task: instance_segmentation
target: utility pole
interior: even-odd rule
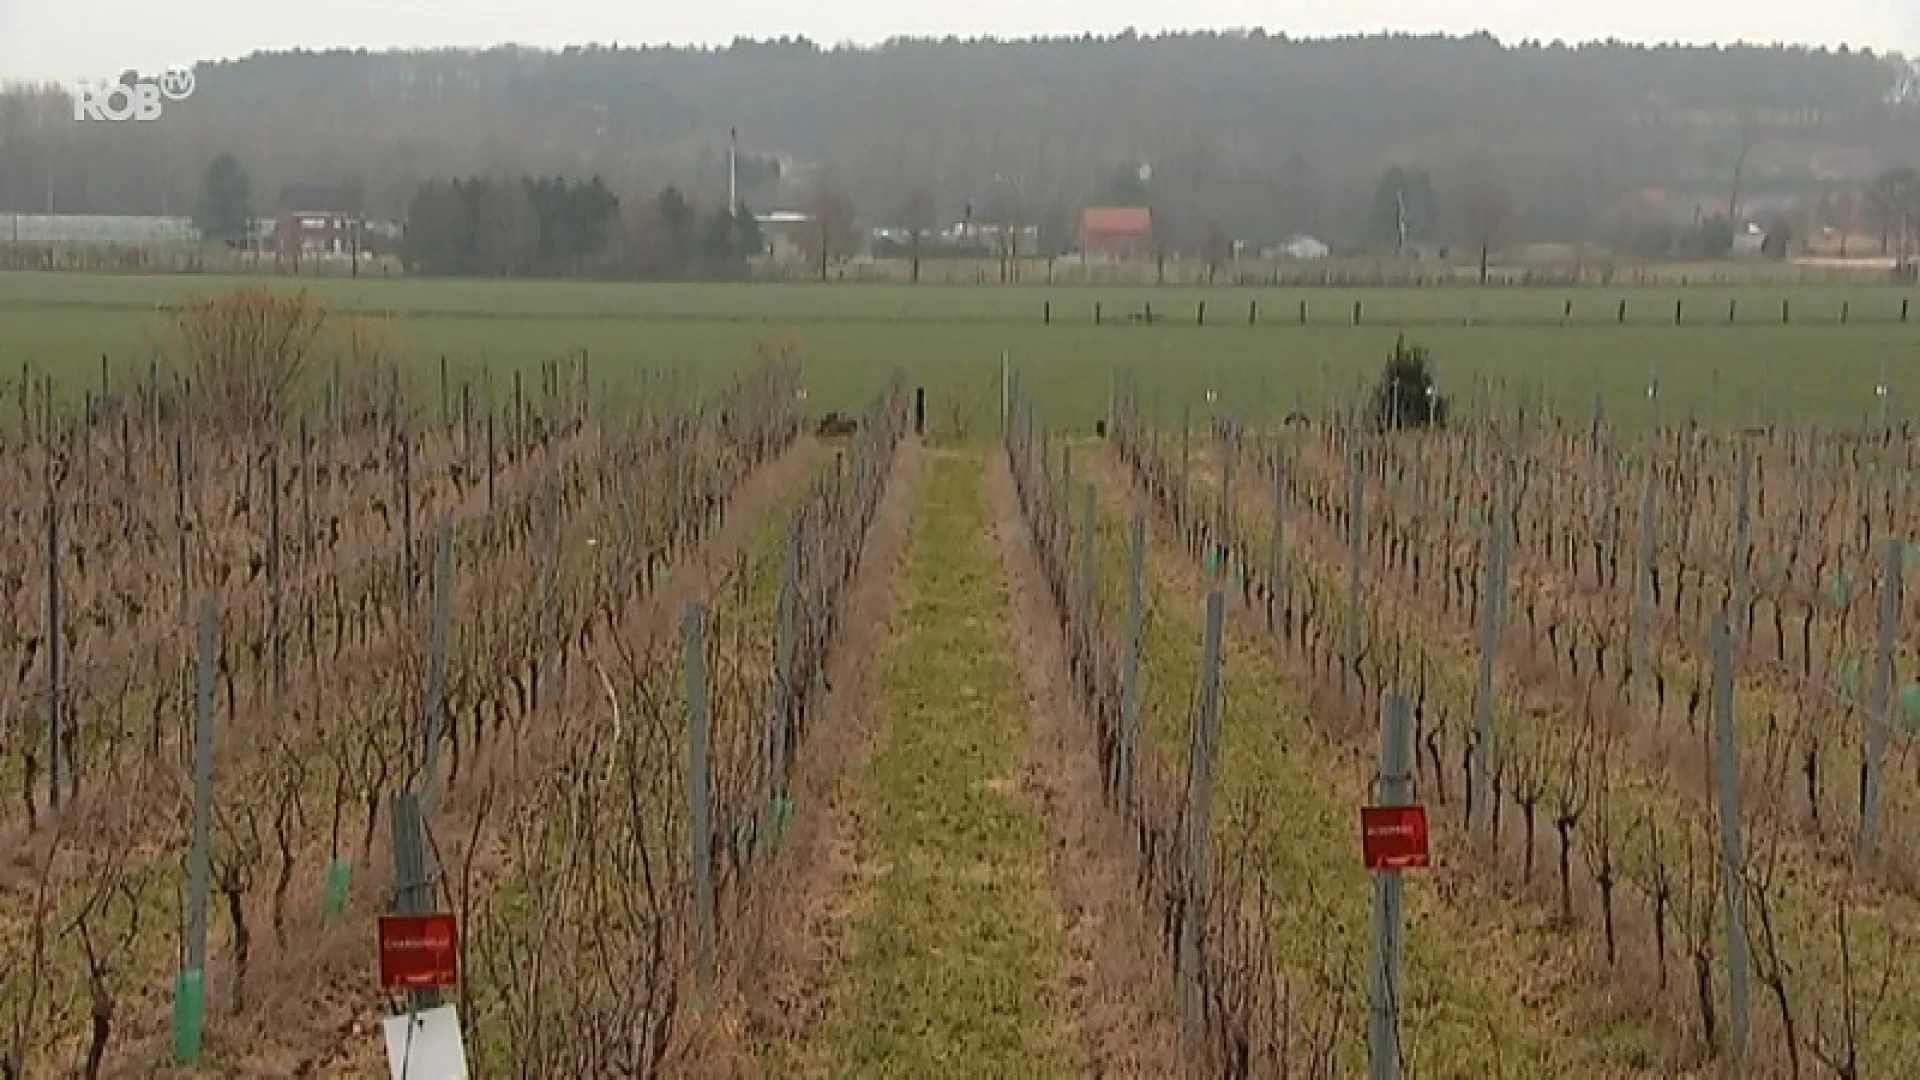
[[[1408,235],[1407,213],[1404,195],[1404,188],[1396,189],[1396,219],[1397,241],[1396,256],[1404,256]]]

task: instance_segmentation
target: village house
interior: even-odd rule
[[[808,250],[817,250],[817,235],[820,229],[813,214],[804,212],[783,210],[756,214],[755,219],[766,246],[763,253],[770,256],[775,262],[799,262],[808,260]]]
[[[1080,248],[1084,258],[1122,260],[1140,259],[1151,256],[1155,249],[1153,224],[1151,211],[1143,207],[1089,207],[1084,211],[1080,231]]]
[[[273,248],[280,257],[296,261],[309,258],[353,258],[366,248],[367,223],[363,215],[354,210],[341,191],[328,187],[298,185],[284,188],[281,193],[282,212],[273,229]]]

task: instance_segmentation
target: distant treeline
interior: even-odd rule
[[[1483,237],[1659,251],[1687,245],[1660,231],[1749,208],[1767,224],[1788,200],[1826,200],[1794,233],[1881,229],[1860,199],[1877,174],[1905,163],[1920,141],[1920,72],[1909,59],[1857,50],[1503,42],[1490,37],[1381,35],[1310,41],[1254,31],[1026,41],[899,41],[873,48],[832,48],[797,39],[722,47],[284,52],[198,66],[196,92],[150,125],[73,124],[71,100],[55,88],[0,92],[0,211],[166,215],[195,202],[210,149],[230,151],[265,192],[318,184],[362,192],[367,216],[400,222],[426,177],[598,175],[624,205],[650,202],[668,184],[711,209],[729,190],[729,129],[739,130],[738,195],[759,210],[804,209],[819,192],[834,192],[865,225],[939,231],[959,222],[1038,226],[1043,256],[1072,249],[1085,206],[1126,201],[1152,207],[1157,242],[1172,251],[1201,251],[1215,235],[1265,247],[1304,232],[1340,250],[1394,250],[1404,242],[1478,248]],[[1407,221],[1379,213],[1381,189],[1407,195]],[[1382,181],[1394,165],[1407,169],[1405,185]],[[682,238],[698,253],[705,222]]]
[[[730,278],[744,275],[747,257],[760,253],[764,242],[754,216],[743,207],[736,213],[723,206],[704,212],[675,187],[667,186],[651,201],[625,207],[599,176],[584,181],[557,177],[522,177],[518,181],[478,177],[430,180],[417,191],[409,207],[402,257],[409,271],[434,275],[519,277],[618,276],[646,279]]]

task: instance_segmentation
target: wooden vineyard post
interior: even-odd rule
[[[1143,512],[1136,512],[1131,523],[1127,619],[1122,662],[1122,722],[1119,758],[1119,786],[1123,805],[1131,816],[1135,795],[1136,748],[1141,710],[1139,682],[1144,614],[1144,568],[1146,549],[1146,520]]]
[[[210,866],[214,685],[216,664],[216,610],[212,596],[202,597],[198,618],[194,734],[194,784],[186,923],[185,962],[175,981],[172,1054],[176,1063],[191,1065],[199,1060],[204,1028],[204,975]]]
[[[541,378],[539,408],[539,443],[543,450],[549,448],[557,416],[558,406],[558,360],[550,358],[541,362]]]
[[[1000,433],[1009,438],[1015,433],[1011,426],[1014,415],[1014,389],[1012,385],[1012,354],[1008,354],[1008,350],[1000,350]]]
[[[1118,368],[1109,368],[1108,390],[1105,417],[1105,432],[1108,438],[1112,438],[1115,423],[1120,374]]]
[[[421,806],[424,814],[431,817],[437,793],[437,762],[442,735],[446,721],[446,691],[452,583],[452,526],[444,516],[437,525],[433,573],[429,665],[425,712]]]
[[[592,384],[590,351],[583,347],[579,355],[577,412],[575,419],[577,425],[584,427],[586,421]],[[603,396],[602,405],[607,401],[607,397]]]
[[[1411,497],[1413,506],[1416,512],[1415,525],[1423,535],[1426,531],[1429,523],[1426,516],[1428,500],[1427,477],[1427,464],[1416,454],[1410,461],[1408,469],[1411,481]]]
[[[560,695],[556,686],[559,642],[557,594],[558,590],[561,516],[558,474],[549,474],[545,492],[545,532],[542,558],[538,652],[539,666],[536,677],[536,710],[543,712],[559,705]]]
[[[1617,579],[1612,578],[1610,569],[1616,562],[1621,514],[1617,490],[1618,484],[1616,464],[1613,454],[1596,446],[1596,466],[1601,478],[1595,511],[1592,517],[1593,528],[1600,530],[1603,557],[1600,566],[1595,569],[1595,589],[1610,587]]]
[[[772,697],[771,741],[774,812],[778,818],[778,806],[788,797],[788,771],[793,751],[794,673],[797,645],[797,615],[801,538],[801,519],[798,513],[789,521],[786,538],[784,570],[777,611],[776,668]]]
[[[827,606],[828,585],[826,567],[832,564],[833,537],[823,526],[820,544],[823,554],[820,561],[808,563],[814,567],[811,583],[805,587],[809,597],[807,604],[811,612],[809,619],[809,640],[815,642],[815,656],[824,657],[826,643],[831,636],[834,615]],[[826,665],[823,659],[814,664],[812,672],[813,681],[811,691],[814,700],[824,700],[826,693],[825,675]],[[821,498],[825,501],[827,489],[823,482]]]
[[[268,467],[269,501],[269,531],[267,557],[269,584],[269,653],[272,693],[277,700],[285,690],[285,666],[283,622],[284,572],[282,551],[281,500],[281,478],[279,449],[277,445],[270,454]]]
[[[1347,510],[1347,597],[1341,683],[1344,692],[1350,678],[1358,673],[1361,623],[1361,553],[1363,540],[1362,521],[1364,495],[1360,460],[1356,442],[1357,428],[1351,422],[1346,430]]]
[[[691,869],[696,935],[696,976],[699,999],[702,1005],[711,1000],[715,971],[714,885],[712,877],[710,777],[710,724],[705,649],[706,608],[696,601],[687,605],[683,620],[683,639],[688,717],[688,786]]]
[[[1656,517],[1655,486],[1656,465],[1650,452],[1644,467],[1641,493],[1639,549],[1630,644],[1630,663],[1634,687],[1633,696],[1641,709],[1657,709],[1654,692],[1655,683],[1649,646],[1652,611],[1654,602]]]
[[[416,927],[435,916],[437,872],[428,849],[425,824],[437,798],[437,770],[438,750],[444,725],[447,653],[450,616],[452,543],[450,522],[443,518],[437,525],[433,574],[432,615],[428,677],[422,720],[417,732],[423,750],[421,773],[414,790],[397,792],[392,798],[390,820],[394,862],[394,913],[399,919],[381,919],[381,946],[384,983],[392,943],[387,939],[396,926]],[[406,987],[409,1015],[416,1015],[441,1005],[440,986],[411,981]],[[452,958],[451,932],[442,952]]]
[[[158,355],[151,355],[149,359],[147,385],[147,418],[149,447],[154,456],[156,468],[160,464],[159,459],[162,444],[160,440],[161,389],[158,371]]]
[[[304,413],[299,426],[300,451],[301,519],[301,564],[303,571],[313,566],[316,543],[312,499],[312,440],[307,419]]]
[[[394,852],[395,913],[404,916],[424,916],[434,909],[434,886],[427,859],[424,826],[419,796],[415,792],[401,791],[394,794],[391,803],[391,827]],[[439,1005],[439,991],[430,989],[408,990],[409,1011],[416,1013]]]
[[[1487,525],[1489,550],[1484,591],[1481,606],[1480,650],[1474,706],[1475,725],[1468,805],[1472,831],[1477,835],[1487,828],[1493,818],[1493,810],[1487,805],[1490,788],[1492,744],[1493,680],[1495,660],[1503,621],[1507,580],[1508,526],[1511,519],[1511,471],[1503,463],[1499,468],[1498,502]]]
[[[417,595],[415,586],[416,558],[413,523],[412,473],[410,436],[404,423],[397,428],[399,443],[399,496],[401,515],[401,583],[409,611],[413,611]]]
[[[1041,482],[1037,499],[1041,508],[1041,519],[1046,527],[1046,538],[1052,540],[1054,525],[1054,446],[1045,426],[1035,420],[1035,437],[1039,442],[1039,460],[1041,464]],[[1046,544],[1041,544],[1041,559],[1046,559]]]
[[[1070,548],[1072,530],[1071,499],[1073,488],[1073,463],[1072,444],[1063,442],[1061,458],[1061,475],[1058,490],[1058,506],[1054,513],[1056,550],[1063,559]]]
[[[189,574],[187,531],[188,527],[187,512],[185,447],[184,437],[176,435],[173,456],[175,491],[175,515],[176,569],[183,596],[181,613],[182,627],[188,624],[190,597],[192,583]]]
[[[1378,805],[1362,808],[1363,861],[1375,878],[1370,974],[1368,1040],[1368,1080],[1397,1080],[1401,1073],[1400,1006],[1401,993],[1400,974],[1405,932],[1403,871],[1429,865],[1425,808],[1413,805],[1411,712],[1405,697],[1390,693],[1382,697]]]
[[[1036,452],[1036,421],[1032,403],[1023,399],[1022,408],[1024,432],[1023,445],[1029,471]],[[1047,465],[1043,459],[1042,464],[1044,469]]]
[[[1884,765],[1897,695],[1894,691],[1894,657],[1900,602],[1902,564],[1905,542],[1904,535],[1896,533],[1888,538],[1880,595],[1876,667],[1872,700],[1867,721],[1869,727],[1862,778],[1858,850],[1864,856],[1876,848]]]
[[[403,409],[400,392],[398,363],[384,369],[386,376],[385,406],[383,420],[389,432],[398,433],[403,427]]]
[[[1273,455],[1274,484],[1273,489],[1273,525],[1268,613],[1269,632],[1278,632],[1287,589],[1287,573],[1285,539],[1286,500],[1287,494],[1285,463],[1282,449],[1276,445]]]
[[[1747,1055],[1749,1038],[1749,948],[1745,925],[1745,891],[1739,828],[1739,769],[1732,703],[1731,639],[1725,614],[1716,617],[1712,628],[1714,732],[1714,762],[1721,855],[1722,892],[1725,910],[1727,963],[1729,994],[1729,1035],[1734,1061],[1743,1063]]]
[[[1231,436],[1220,439],[1221,459],[1221,488],[1216,531],[1210,545],[1214,575],[1221,578],[1227,577],[1228,571],[1226,564],[1231,541],[1233,468],[1235,455]]]
[[[59,567],[60,530],[59,500],[49,473],[46,506],[46,562],[47,586],[46,639],[48,643],[48,768],[50,809],[57,812],[61,803],[63,747],[63,719],[62,712],[64,652],[61,582]]]
[[[1204,1010],[1201,962],[1209,883],[1208,860],[1214,769],[1219,734],[1221,649],[1225,599],[1216,584],[1207,594],[1199,714],[1191,737],[1186,816],[1186,869],[1178,967],[1183,1038],[1188,1060],[1198,1060]]]
[[[510,431],[516,456],[525,451],[527,444],[524,389],[522,371],[515,370],[513,380],[513,395],[512,420]]]
[[[1181,453],[1178,501],[1175,508],[1175,517],[1177,526],[1184,535],[1187,525],[1190,484],[1191,444],[1191,405],[1183,406],[1181,428]]]
[[[312,441],[304,415],[300,427],[301,451],[301,507],[302,521],[301,564],[303,571],[309,570],[316,564],[317,544],[312,494],[313,480]],[[323,922],[333,922],[344,914],[348,898],[352,867],[351,860],[339,851],[337,834],[325,873],[322,891],[321,909]],[[306,622],[310,672],[317,681],[320,661],[320,652],[314,640],[314,621],[310,605]]]
[[[1079,593],[1079,642],[1083,651],[1082,655],[1090,658],[1096,626],[1094,596],[1097,538],[1096,493],[1094,484],[1090,481],[1083,485],[1082,512],[1082,542]]]
[[[487,511],[490,518],[497,510],[497,461],[495,424],[496,414],[489,399],[485,422],[486,485]]]
[[[134,461],[136,454],[131,415],[123,410],[120,414],[121,481],[123,488],[132,489],[134,485]]]
[[[71,429],[68,437],[69,445],[76,440],[79,444],[81,487],[81,498],[83,505],[92,501],[93,496],[92,483],[92,437],[96,406],[90,390],[83,393],[83,408],[78,423]]]
[[[327,404],[329,425],[332,429],[333,439],[337,443],[342,433],[344,408],[341,363],[341,353],[336,350],[332,355],[330,369],[329,389]]]
[[[1751,542],[1750,515],[1752,462],[1750,450],[1743,444],[1737,451],[1735,498],[1736,508],[1734,548],[1729,597],[1729,609],[1726,614],[1729,626],[1729,633],[1736,642],[1739,638],[1750,584],[1748,566]]]

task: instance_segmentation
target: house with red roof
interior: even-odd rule
[[[1080,249],[1083,257],[1123,260],[1151,257],[1155,249],[1152,215],[1150,209],[1143,207],[1089,207],[1084,210],[1080,232]]]

